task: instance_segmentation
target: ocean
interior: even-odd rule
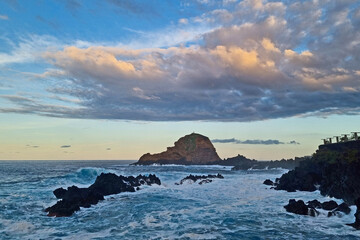
[[[331,198],[321,196],[319,192],[294,192],[276,191],[261,183],[266,179],[275,179],[287,171],[283,169],[263,170],[231,171],[231,167],[217,166],[179,166],[175,165],[157,166],[130,166],[131,161],[0,161],[0,239],[169,239],[360,239],[360,232],[344,224],[354,222],[355,206],[351,207],[352,211],[348,216],[327,218],[327,212],[320,212],[319,217],[301,216],[286,212],[283,207],[292,198],[307,201],[317,199],[322,202],[330,200]],[[70,217],[47,217],[44,209],[54,204],[57,200],[53,194],[55,188],[73,186],[86,187],[92,184],[101,172],[110,172],[127,176],[154,173],[161,179],[162,185],[142,186],[140,190],[134,193],[122,193],[105,197],[105,200],[89,208],[82,208]],[[174,185],[189,174],[216,174],[221,173],[225,179],[215,179],[210,183],[200,185],[196,183],[192,184]],[[334,198],[339,204],[343,201]]]

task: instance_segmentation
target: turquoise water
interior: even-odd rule
[[[272,190],[261,183],[267,178],[274,179],[282,175],[286,170],[231,171],[229,167],[217,166],[129,166],[129,162],[119,161],[0,161],[0,239],[198,239],[360,239],[360,232],[344,224],[354,222],[354,206],[350,215],[328,218],[326,212],[315,218],[287,213],[283,207],[290,198],[302,199],[306,201],[316,199],[323,201],[331,199],[321,196],[319,192],[300,192],[290,193]],[[128,176],[133,175],[154,173],[162,180],[162,186],[144,186],[140,191],[109,196],[98,204],[87,209],[82,209],[69,218],[47,217],[43,209],[54,204],[56,199],[52,192],[56,188],[74,185],[86,187],[93,183],[100,172],[111,172]],[[226,179],[215,179],[212,183],[201,185],[196,184],[174,185],[178,181],[190,174],[222,174]]]

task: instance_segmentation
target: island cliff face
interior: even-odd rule
[[[182,137],[177,141],[176,141],[173,147],[168,147],[166,151],[160,153],[154,154],[147,153],[140,157],[139,161],[136,163],[137,165],[162,164],[172,164],[195,165],[199,165],[210,164],[221,161],[213,145],[208,137],[195,133],[193,133]]]

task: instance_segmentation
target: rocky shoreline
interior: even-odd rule
[[[47,216],[56,217],[69,217],[75,212],[80,210],[80,207],[88,208],[102,200],[104,200],[104,196],[122,193],[123,192],[134,192],[140,190],[140,185],[152,185],[154,184],[161,185],[161,181],[156,175],[152,174],[147,176],[143,175],[139,175],[136,177],[130,176],[126,177],[121,175],[119,176],[112,173],[101,173],[96,179],[94,183],[87,188],[79,188],[75,186],[68,187],[67,189],[59,188],[53,191],[53,192],[57,199],[61,199],[54,205],[45,209],[45,212],[48,212]],[[221,179],[225,178],[219,173],[215,175],[210,174],[208,175],[193,175],[191,174],[182,179],[179,183],[174,183],[177,185],[181,185],[186,182],[193,183],[198,182],[199,185],[212,182],[214,178]]]
[[[353,141],[353,142],[325,145],[321,145],[315,154],[310,158],[300,162],[299,166],[277,178],[274,182],[269,179],[265,180],[263,184],[272,185],[275,190],[284,190],[289,192],[302,191],[314,191],[319,190],[322,195],[344,200],[344,204],[357,206],[357,212],[355,213],[356,221],[350,225],[358,229],[360,228],[360,173],[360,141]],[[290,210],[292,206],[297,206],[304,214],[309,208],[305,203],[293,200],[287,206]]]
[[[104,200],[104,196],[121,193],[122,192],[135,192],[136,190],[140,190],[140,185],[150,185],[154,184],[161,185],[160,179],[155,175],[150,174],[149,176],[139,175],[136,177],[131,176],[127,177],[121,176],[123,175],[118,176],[112,173],[103,173],[98,176],[93,184],[87,188],[79,188],[75,186],[68,187],[67,189],[59,188],[53,191],[53,192],[57,199],[62,199],[54,205],[45,209],[48,216],[63,217],[71,216],[75,211],[79,211],[81,207],[87,208],[98,203],[99,201]]]
[[[315,216],[319,214],[318,208],[328,211],[328,216],[350,213],[349,205],[356,205],[355,222],[349,225],[360,230],[360,141],[344,142],[336,144],[321,145],[312,157],[305,157],[286,160],[268,161],[259,161],[239,155],[235,157],[221,160],[208,137],[193,133],[181,138],[164,152],[156,154],[144,154],[135,165],[164,164],[201,165],[213,165],[234,166],[232,170],[264,169],[279,168],[289,169],[289,171],[273,181],[267,178],[263,183],[276,190],[284,190],[289,192],[300,191],[314,191],[319,190],[322,195],[341,199],[345,202],[339,205],[333,201],[320,203],[316,200],[311,201],[306,204],[301,200],[290,199],[288,204],[284,206],[287,211],[297,214]],[[104,199],[104,196],[124,192],[135,192],[142,185],[162,184],[155,175],[131,177],[118,176],[110,173],[103,174],[97,177],[96,182],[87,188],[70,187],[66,189],[60,188],[55,190],[54,195],[60,200],[54,205],[46,209],[48,216],[70,216],[81,207],[89,207]],[[214,178],[224,178],[221,174],[213,175],[194,175],[190,174],[175,185],[180,185],[187,182],[203,184],[212,182]]]
[[[308,201],[306,205],[303,200],[299,200],[297,201],[294,199],[290,199],[288,204],[283,207],[289,212],[301,215],[308,215],[314,217],[319,215],[319,213],[318,209],[322,209],[328,211],[327,216],[329,217],[338,215],[343,214],[349,214],[351,211],[350,207],[345,203],[341,203],[339,206],[335,201],[331,200],[332,201],[326,201],[322,203],[315,199],[316,200]]]

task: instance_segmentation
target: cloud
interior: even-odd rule
[[[236,143],[240,140],[234,139],[236,138],[233,138],[229,139],[216,139],[210,140],[214,143]]]
[[[63,145],[59,148],[70,148],[72,146],[70,145]]]
[[[214,143],[226,143],[243,144],[247,144],[264,145],[274,145],[285,144],[285,143],[278,140],[269,139],[267,140],[240,140],[233,138],[229,139],[216,139],[210,140]],[[292,140],[289,144],[294,144]]]
[[[9,17],[6,15],[0,15],[0,19],[3,20],[9,20]]]
[[[299,145],[300,143],[294,140],[291,141],[287,143],[290,144]]]
[[[21,37],[18,43],[14,43],[9,40],[5,39],[9,45],[9,52],[0,52],[0,66],[9,64],[20,63],[39,62],[43,61],[42,54],[44,50],[52,48],[56,49],[60,45],[58,40],[53,37],[49,36],[30,35],[25,37]]]
[[[111,148],[106,148],[107,151],[111,150]]]
[[[285,143],[278,141],[280,140],[275,140],[270,139],[266,140],[246,140],[241,142],[241,144],[253,144],[270,145],[276,145],[283,144]]]
[[[35,145],[26,145],[26,147],[33,148],[39,148],[41,146]]]
[[[188,24],[188,19],[184,18],[181,18],[181,20],[180,18],[178,22],[181,24]]]
[[[154,34],[140,32],[136,33],[141,41],[134,41],[126,46],[122,44],[96,44],[83,41],[52,49],[48,47],[56,41],[45,38],[35,38],[30,41],[24,40],[7,53],[0,53],[0,64],[16,63],[39,60],[39,55],[52,66],[50,70],[38,75],[55,83],[46,89],[53,97],[58,95],[58,99],[75,99],[76,107],[56,105],[47,100],[18,96],[2,96],[11,103],[11,107],[0,107],[0,112],[15,112],[67,118],[143,120],[148,121],[190,121],[194,120],[217,121],[250,121],[281,118],[315,116],[325,117],[331,114],[351,115],[360,113],[359,77],[360,67],[360,32],[357,27],[359,22],[358,11],[351,2],[329,1],[255,1],[245,0],[240,2],[233,2],[236,6],[229,8],[206,1],[208,6],[204,6],[208,11],[194,18],[188,17],[188,24],[181,24],[173,31],[167,28]],[[123,1],[109,1],[122,9],[127,9],[135,14],[142,12],[137,2]],[[245,140],[250,144],[265,144],[264,140]],[[43,54],[39,54],[40,49],[45,49]],[[144,42],[148,42],[148,48],[144,47]]]

